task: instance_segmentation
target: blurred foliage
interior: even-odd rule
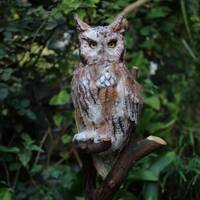
[[[95,0],[82,1],[74,0],[52,0],[48,1],[30,0],[0,0],[0,7],[0,161],[0,200],[65,200],[83,200],[82,177],[76,152],[70,144],[72,136],[76,131],[70,94],[70,83],[73,71],[79,62],[77,41],[73,16],[76,13],[87,22],[93,25],[110,23],[126,6],[133,2],[128,0],[105,1]],[[139,66],[139,81],[143,88],[143,98],[144,104],[138,129],[138,133],[134,135],[136,141],[151,134],[152,135],[161,136],[168,142],[168,146],[160,151],[152,154],[138,162],[131,171],[127,180],[121,188],[116,199],[125,200],[178,200],[183,199],[200,200],[200,151],[199,147],[200,137],[200,108],[199,104],[200,96],[200,4],[198,0],[152,0],[136,12],[128,14],[129,27],[126,33],[126,62],[130,69],[134,66]]]

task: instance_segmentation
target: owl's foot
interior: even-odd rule
[[[88,130],[81,132],[74,135],[73,140],[73,142],[80,142],[93,141],[94,143],[98,143],[102,141],[110,140],[107,136],[103,135],[101,135],[97,132],[93,130]]]
[[[87,152],[93,153],[97,153],[102,152],[108,149],[111,145],[111,139],[103,135],[99,135],[96,131],[84,131],[79,133],[78,133],[74,135],[73,139],[73,143],[77,146],[76,147]]]

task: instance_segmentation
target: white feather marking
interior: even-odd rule
[[[89,81],[86,79],[85,78],[82,82],[84,86],[88,87],[88,85]]]
[[[80,142],[84,142],[89,140],[93,140],[95,143],[95,139],[98,138],[98,133],[96,131],[92,130],[88,131],[87,129],[87,131],[83,131],[74,135],[73,140],[74,141]]]
[[[115,84],[115,80],[111,77],[111,78],[110,82],[112,86],[113,85]]]
[[[106,79],[110,79],[111,77],[111,76],[108,71],[107,73],[106,71],[105,75]]]
[[[100,81],[102,85],[104,83],[106,79],[105,76],[101,76]]]
[[[118,93],[120,98],[123,99],[124,97],[125,89],[124,85],[122,81],[119,81],[118,85],[117,86],[117,91]]]
[[[95,104],[90,104],[89,107],[89,114],[91,119],[94,123],[98,123],[98,122],[102,117],[101,109],[102,111],[101,105],[97,104],[99,105]]]
[[[125,115],[125,111],[124,113],[125,109],[125,89],[124,85],[122,81],[120,81],[117,86],[117,92],[119,97],[119,101],[116,107],[116,115],[119,117],[124,117]]]
[[[105,84],[106,86],[110,86],[112,84],[107,80],[106,79]]]
[[[99,79],[98,81],[97,79],[96,84],[98,87],[102,86],[102,84],[101,84]]]

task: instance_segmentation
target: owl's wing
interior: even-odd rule
[[[134,122],[135,125],[137,125],[140,111],[141,110],[142,102],[140,94],[140,86],[126,67],[124,67],[122,71],[123,75],[121,76],[123,81],[125,85],[125,93],[124,97],[126,98],[124,99],[125,105],[125,109],[127,117],[130,121]]]
[[[79,93],[78,95],[79,88],[79,84],[78,80],[79,80],[78,78],[79,74],[79,70],[77,70],[79,69],[75,70],[72,81],[71,86],[72,89],[71,92],[72,99],[75,110],[75,120],[78,132],[84,127],[83,118],[82,120],[81,114],[79,98]]]

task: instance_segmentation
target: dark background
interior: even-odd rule
[[[77,39],[73,15],[77,14],[88,23],[92,25],[108,24],[126,7],[133,2],[129,0],[104,1],[96,0],[81,1],[75,0],[49,1],[29,0],[0,0],[0,200],[83,200],[82,177],[79,158],[71,143],[71,139],[76,130],[70,93],[70,85],[72,73],[79,61]],[[128,67],[139,66],[139,81],[143,88],[143,108],[135,140],[151,135],[162,137],[168,142],[168,146],[152,154],[138,162],[130,172],[128,178],[120,190],[117,199],[122,200],[200,200],[200,158],[199,153],[200,131],[200,103],[200,4],[199,0],[153,0],[127,15],[129,26],[126,32],[126,60]]]

